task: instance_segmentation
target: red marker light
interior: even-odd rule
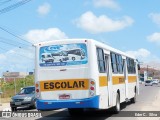
[[[39,89],[36,89],[37,94],[39,91]]]
[[[90,90],[94,90],[94,89],[93,85],[91,88],[90,86]]]

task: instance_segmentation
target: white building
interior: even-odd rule
[[[29,74],[25,72],[3,72],[3,77],[10,78],[16,77],[17,78],[23,78],[27,76]]]

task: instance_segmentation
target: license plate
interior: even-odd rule
[[[63,95],[59,95],[59,99],[70,99],[70,95],[68,94],[61,94]]]
[[[15,105],[21,105],[21,102],[15,102]]]

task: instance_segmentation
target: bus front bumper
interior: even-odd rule
[[[36,103],[37,109],[38,110],[48,110],[62,108],[99,108],[99,96],[94,96],[94,97],[83,99],[67,100],[43,100],[37,99]]]

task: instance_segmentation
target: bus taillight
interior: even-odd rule
[[[35,86],[36,98],[39,98],[40,96],[40,87],[39,89],[40,85],[39,87],[39,82],[36,82]]]
[[[39,91],[39,89],[36,89],[37,94]]]
[[[91,85],[90,90],[94,90],[94,87],[92,86]]]
[[[36,83],[36,88],[39,87],[39,84]]]
[[[90,89],[89,94],[91,97],[95,95],[95,82],[96,81],[92,80],[90,82]]]
[[[92,86],[93,85],[96,83],[93,81],[90,82]]]

